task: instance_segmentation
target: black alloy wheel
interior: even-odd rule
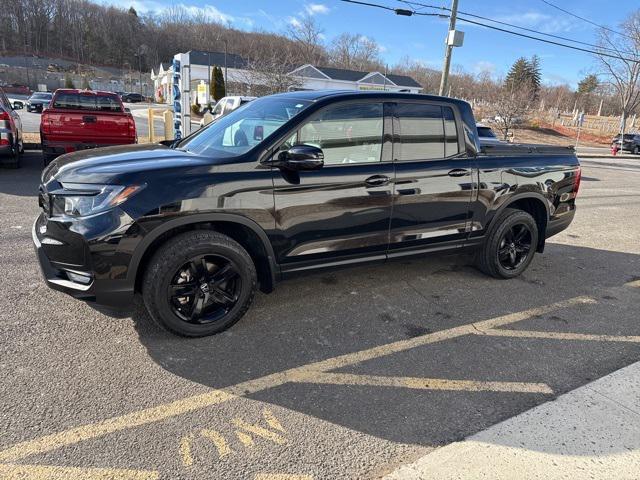
[[[487,274],[496,278],[507,279],[516,277],[524,272],[532,261],[538,246],[539,233],[538,225],[532,215],[525,211],[507,207],[492,223],[487,232],[482,248],[477,252],[476,261],[480,270]]]
[[[532,245],[532,233],[525,223],[516,224],[505,230],[499,244],[497,254],[500,265],[507,270],[516,270],[526,261],[531,251]]]
[[[244,247],[233,239],[219,232],[208,230],[195,230],[182,233],[170,239],[156,250],[145,270],[141,287],[144,303],[153,321],[162,328],[177,334],[190,337],[199,337],[216,334],[228,328],[240,319],[248,310],[253,300],[257,286],[257,274],[253,260]]]
[[[198,255],[180,267],[174,275],[168,288],[168,297],[173,313],[185,322],[197,324],[205,324],[215,322],[225,316],[237,304],[242,287],[242,280],[239,274],[239,269],[232,260],[221,255]]]

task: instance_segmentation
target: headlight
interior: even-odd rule
[[[142,189],[144,185],[121,186],[115,185],[77,184],[64,183],[62,189],[51,192],[51,216],[62,216],[83,217],[96,214],[105,211],[122,203]]]

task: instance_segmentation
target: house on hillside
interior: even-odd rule
[[[291,67],[291,71],[285,74],[296,78],[296,90],[340,89],[345,90],[383,90],[400,92],[418,93],[422,91],[422,86],[409,76],[389,74],[378,72],[366,72],[307,64],[296,67]],[[174,57],[182,60],[183,77],[187,68],[190,81],[191,104],[196,102],[197,86],[204,83],[207,97],[211,75],[214,66],[220,66],[226,79],[227,95],[260,95],[263,76],[251,70],[250,62],[239,55],[221,52],[190,51],[184,54],[178,54]],[[156,73],[154,68],[151,73],[156,100],[171,104],[173,71],[171,63],[161,63]]]

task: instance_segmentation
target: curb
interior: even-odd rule
[[[576,153],[577,158],[591,158],[614,159],[635,159],[640,160],[640,156],[636,155],[620,155],[612,156],[614,155],[592,154],[584,154]]]

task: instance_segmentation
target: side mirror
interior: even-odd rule
[[[277,160],[274,164],[278,167],[296,171],[305,170],[314,170],[322,168],[324,164],[324,155],[322,149],[311,145],[301,144],[303,145],[294,145],[287,150],[279,153]]]
[[[125,106],[124,111],[127,113],[131,113],[131,109],[126,107]]]
[[[24,103],[21,101],[14,101],[13,106],[14,109],[16,110],[23,109],[24,107]]]

